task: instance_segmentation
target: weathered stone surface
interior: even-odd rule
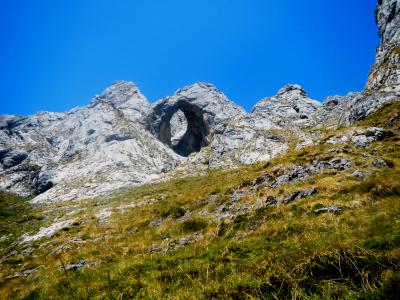
[[[18,165],[24,161],[28,156],[28,153],[24,152],[25,151],[11,150],[9,151],[3,150],[1,151],[0,152],[0,161],[3,167],[3,169],[8,169]]]
[[[303,190],[299,190],[294,192],[288,196],[289,197],[284,198],[282,202],[285,204],[290,204],[288,203],[295,201],[293,200],[305,198],[313,195],[317,193],[317,189],[315,187],[311,187]]]
[[[245,112],[242,109],[232,102],[227,99],[226,96],[216,89],[213,85],[205,83],[198,83],[184,88],[177,91],[173,96],[162,99],[153,105],[153,111],[148,118],[148,127],[155,136],[166,145],[170,147],[178,154],[182,156],[187,156],[194,152],[199,152],[201,148],[208,145],[211,137],[217,125]],[[180,140],[172,143],[171,120],[174,115],[181,110],[185,116],[187,124],[186,132],[183,133]],[[174,120],[175,123],[180,120]]]
[[[333,169],[338,171],[342,171],[352,167],[355,164],[349,159],[340,157],[336,157],[328,161],[323,161],[317,160],[313,161],[312,165],[310,169],[313,173],[321,172],[327,169]]]
[[[376,12],[376,21],[381,39],[381,43],[376,52],[376,61],[371,69],[365,90],[361,93],[351,93],[346,96],[336,96],[327,98],[324,103],[325,111],[320,112],[318,118],[325,123],[344,125],[348,125],[353,123],[366,117],[383,104],[399,99],[400,87],[400,0],[379,0]]]
[[[366,135],[370,137],[372,137],[376,140],[380,141],[386,138],[392,137],[394,134],[392,131],[377,127],[371,127],[367,129]]]
[[[333,206],[325,207],[317,209],[314,210],[315,213],[330,213],[339,214],[343,211],[343,207],[341,206],[335,205],[331,205]]]
[[[378,5],[375,13],[376,15],[376,20],[378,27],[380,37],[383,44],[395,41],[400,42],[400,0],[378,0]]]
[[[383,128],[374,127],[370,127],[370,128],[358,130],[349,130],[343,133],[339,136],[333,136],[326,140],[325,143],[330,144],[345,144],[350,142],[354,143],[358,147],[362,148],[366,147],[373,142],[380,141],[393,136],[395,134],[391,131]]]
[[[376,22],[378,26],[379,34],[381,39],[381,43],[376,52],[376,62],[371,70],[366,88],[367,91],[374,91],[399,92],[400,90],[400,7],[400,0],[379,0],[376,12]]]
[[[77,263],[71,263],[66,265],[61,268],[64,268],[65,266],[65,271],[78,271],[84,268],[86,268],[90,267],[90,264],[83,260]]]
[[[343,171],[350,168],[354,166],[353,161],[347,158],[340,157],[336,157],[329,160],[314,160],[310,166],[296,166],[290,169],[284,174],[277,177],[270,185],[271,188],[276,188],[288,183],[293,182],[300,181],[306,179],[311,175],[317,173],[321,173],[328,169],[339,171]]]
[[[310,168],[302,166],[295,166],[286,174],[284,174],[280,176],[273,181],[270,186],[273,188],[279,187],[284,184],[295,181],[307,179],[310,174]]]
[[[306,91],[299,85],[294,84],[290,84],[281,89],[276,96],[264,99],[256,104],[253,108],[253,113],[264,115],[278,125],[286,127],[292,122],[296,124],[301,124],[308,123],[313,114],[314,114],[322,108],[322,104],[319,102],[308,98]]]
[[[355,172],[351,174],[351,176],[359,179],[362,179],[370,175],[369,174],[369,173],[358,170],[355,171]]]
[[[296,191],[294,192],[284,199],[283,198],[283,203],[286,204],[287,204],[295,200],[299,197],[300,193],[300,191]]]
[[[382,159],[378,159],[373,162],[373,166],[377,168],[388,168],[388,164]]]
[[[41,194],[52,188],[54,184],[53,183],[51,180],[51,176],[50,176],[47,174],[42,174],[44,175],[38,177],[36,182],[36,186],[35,193],[37,194]]]
[[[382,43],[377,51],[376,62],[371,71],[366,89],[360,93],[350,93],[346,96],[335,96],[327,98],[323,104],[309,98],[301,86],[293,84],[285,86],[276,95],[259,101],[250,113],[245,112],[211,84],[197,83],[179,90],[173,95],[150,105],[133,82],[117,81],[100,95],[94,97],[89,105],[73,109],[66,113],[40,112],[34,115],[23,117],[11,115],[0,116],[0,188],[24,196],[38,195],[32,202],[45,203],[95,197],[128,186],[137,185],[172,176],[169,172],[178,168],[189,173],[198,168],[217,167],[232,167],[269,160],[286,151],[293,144],[295,149],[320,142],[306,127],[348,125],[365,118],[385,103],[400,100],[399,0],[379,0],[376,17]],[[347,160],[341,158],[334,161],[316,162],[312,165],[291,170],[276,179],[269,186],[276,187],[289,182],[306,178],[311,173],[329,169],[341,171],[354,165]],[[326,143],[346,143],[350,141],[360,147],[367,147],[370,143],[390,137],[391,133],[381,128],[371,128],[364,132],[332,137]]]
[[[25,270],[6,277],[5,279],[12,280],[10,279],[22,278],[26,278],[35,273],[39,271],[39,268],[37,268],[35,269]]]
[[[133,83],[118,81],[100,95],[95,97],[88,106],[74,109],[67,113],[54,113],[42,112],[26,118],[3,117],[1,122],[3,126],[0,132],[0,149],[6,149],[7,153],[2,152],[2,170],[0,167],[0,188],[25,196],[39,194],[34,200],[35,203],[44,203],[50,201],[68,200],[94,196],[126,186],[151,181],[180,164],[181,158],[155,138],[152,134],[145,129],[146,117],[151,112],[151,106]]]

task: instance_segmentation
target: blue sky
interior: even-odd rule
[[[66,111],[76,106],[87,104],[93,95],[98,94],[114,81],[120,79],[135,81],[150,102],[171,94],[180,87],[199,81],[212,82],[231,99],[248,110],[260,99],[274,94],[287,83],[300,83],[314,99],[323,100],[326,96],[360,90],[364,87],[370,66],[374,61],[375,49],[379,42],[374,19],[375,0],[288,0],[284,1],[254,0],[75,0],[62,1],[46,0],[0,1],[0,67],[1,97],[0,114],[31,114],[37,111]]]

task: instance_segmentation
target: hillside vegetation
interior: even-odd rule
[[[193,176],[121,191],[111,197],[86,200],[78,202],[63,202],[45,206],[30,206],[27,200],[0,193],[0,261],[0,299],[7,299],[288,299],[396,299],[400,293],[400,101],[386,105],[365,120],[353,127],[318,131],[323,138],[317,144],[288,152],[271,161],[230,170],[211,169]],[[362,147],[351,141],[329,143],[335,139],[358,130],[364,131],[373,126],[390,130],[390,133]]]

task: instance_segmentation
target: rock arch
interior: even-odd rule
[[[153,110],[152,132],[159,140],[173,149],[178,154],[182,156],[187,156],[194,152],[199,152],[201,148],[208,145],[209,127],[205,119],[204,112],[201,107],[184,100],[179,100],[173,103],[167,102],[162,102],[156,105]],[[182,111],[186,118],[187,124],[187,128],[185,134],[175,143],[171,142],[172,135],[171,134],[171,117],[180,110]]]

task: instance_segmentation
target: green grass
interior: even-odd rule
[[[37,211],[28,203],[29,199],[16,196],[8,193],[0,192],[0,236],[7,236],[6,240],[0,242],[0,249],[6,249],[24,232],[37,229],[43,218],[41,214]],[[0,251],[0,255],[4,255],[3,251]]]
[[[351,145],[317,145],[289,152],[269,162],[228,170],[209,170],[204,174],[172,180],[120,192],[113,197],[83,201],[73,206],[82,210],[74,215],[75,223],[67,229],[61,230],[52,238],[45,238],[30,245],[34,250],[33,255],[15,255],[4,260],[0,267],[1,299],[263,299],[396,299],[400,292],[400,156],[398,120],[399,101],[385,106],[358,126],[383,126],[394,131],[394,136],[361,149]],[[64,216],[64,203],[46,207],[51,213],[44,214],[43,208],[31,208],[23,199],[7,196],[1,206],[3,232],[21,233],[51,223],[52,218]],[[344,156],[352,159],[357,166],[344,172],[329,172],[314,175],[304,181],[288,184],[276,189],[270,189],[264,186],[254,190],[249,189],[264,173],[279,177],[289,166],[310,164],[314,159],[329,159],[335,156]],[[317,194],[290,204],[261,208],[230,219],[220,220],[211,214],[221,205],[229,203],[232,194],[236,189],[248,192],[239,203],[248,204],[273,196],[282,198],[297,190],[314,186],[319,190]],[[315,214],[314,209],[334,204],[345,207],[341,214]],[[365,157],[364,152],[369,152],[390,162],[388,169],[374,169],[371,164],[376,157]],[[35,268],[39,271],[26,278],[6,279],[10,274]],[[85,260],[90,267],[79,270],[66,270],[63,266]],[[371,176],[361,180],[348,176],[356,169],[372,172]],[[106,208],[114,212],[108,220],[99,221],[95,214]],[[194,237],[199,239],[186,245],[174,248],[168,247],[183,238],[190,239]],[[58,255],[51,254],[54,250],[66,245],[70,248]],[[20,253],[29,246],[18,245],[14,248]],[[118,206],[138,204],[122,211]],[[329,152],[333,147],[339,149],[339,154]],[[153,246],[161,251],[150,251]]]

